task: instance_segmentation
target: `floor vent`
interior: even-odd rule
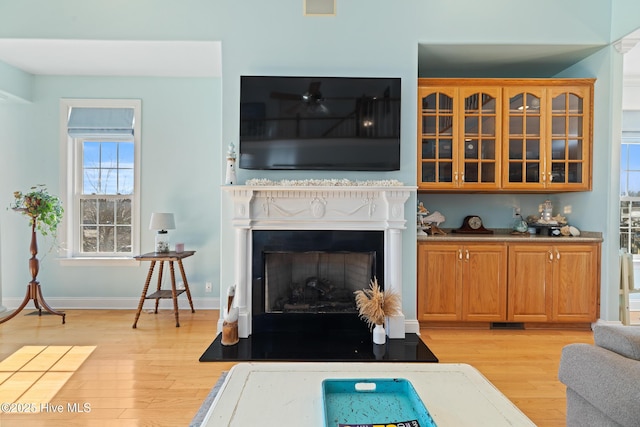
[[[504,330],[523,330],[524,328],[524,324],[522,323],[516,323],[498,322],[495,322],[491,323],[491,329]]]

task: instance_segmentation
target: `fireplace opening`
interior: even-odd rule
[[[265,313],[357,313],[354,292],[367,287],[374,273],[375,252],[334,252],[315,251],[311,252],[265,252]]]
[[[343,333],[366,330],[366,323],[358,318],[354,291],[368,287],[371,280],[376,277],[380,286],[384,288],[384,231],[338,230],[253,230],[252,238],[252,333],[269,332],[320,333],[338,330]]]

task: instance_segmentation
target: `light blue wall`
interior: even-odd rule
[[[170,232],[170,240],[185,242],[186,249],[197,250],[197,255],[184,261],[195,298],[204,296],[204,281],[218,282],[219,264],[211,261],[219,258],[220,242],[216,226],[219,222],[219,174],[221,158],[218,148],[220,139],[220,80],[211,78],[188,79],[174,78],[103,78],[51,77],[37,76],[35,80],[35,100],[30,104],[0,105],[1,117],[0,137],[4,153],[0,161],[3,178],[0,183],[3,256],[2,260],[3,292],[4,298],[24,296],[26,283],[30,280],[28,268],[30,230],[25,217],[4,209],[9,203],[14,190],[25,190],[36,183],[46,183],[51,191],[58,194],[60,188],[58,116],[60,98],[130,98],[142,100],[141,229],[141,248],[143,252],[153,251],[154,234],[146,228],[152,211],[170,211],[175,213],[176,229]],[[46,296],[84,299],[96,297],[120,298],[139,297],[149,263],[136,267],[91,267],[63,266],[55,260],[55,253],[42,258],[39,278]],[[40,254],[44,256],[50,244],[39,236]]]
[[[32,97],[33,76],[23,71],[1,61],[0,62],[0,98],[6,102],[13,101],[30,101]]]
[[[240,74],[378,76],[402,77],[402,168],[399,172],[379,174],[343,173],[344,178],[395,178],[415,186],[417,44],[555,44],[601,45],[606,48],[566,72],[567,76],[596,77],[594,192],[551,196],[557,205],[572,204],[577,227],[605,232],[603,276],[604,299],[612,300],[615,272],[611,252],[618,245],[615,233],[617,185],[614,175],[616,118],[621,71],[618,54],[606,45],[640,25],[640,3],[630,0],[612,2],[595,0],[542,0],[535,2],[507,0],[407,0],[399,3],[379,0],[337,0],[337,17],[303,17],[301,0],[270,2],[255,0],[232,2],[150,0],[105,2],[25,0],[0,4],[0,37],[129,39],[148,40],[220,40],[222,44],[222,78],[218,80],[164,79],[99,79],[36,77],[31,105],[0,105],[0,148],[12,157],[1,156],[0,206],[6,205],[13,190],[41,180],[58,184],[57,101],[59,97],[130,97],[143,99],[143,224],[151,211],[163,203],[175,206],[178,220],[183,216],[191,220],[184,227],[185,243],[197,246],[198,254],[189,266],[196,283],[215,275],[223,289],[233,282],[233,232],[226,220],[231,206],[220,198],[219,184],[223,181],[222,157],[229,142],[237,142]],[[57,283],[56,295],[127,296],[138,294],[145,268],[82,269],[59,266],[48,258],[41,277]],[[510,206],[517,202],[525,212],[535,209],[543,196],[484,195],[462,196],[428,196],[427,207],[445,212],[448,227],[457,224],[472,206],[493,228],[510,222]],[[3,297],[22,297],[27,270],[20,265],[20,248],[26,251],[25,237],[18,233],[23,219],[1,210]],[[404,234],[404,312],[415,319],[415,231],[410,223]],[[335,173],[238,171],[239,182],[254,177],[282,178],[335,177]],[[618,317],[611,300],[602,306],[605,319]],[[172,179],[162,175],[159,163],[171,163]],[[179,107],[181,127],[169,120],[179,103]],[[149,247],[152,237],[142,228],[143,247]],[[46,166],[29,170],[34,158]],[[1,72],[0,89],[11,85]],[[407,204],[410,213],[417,200],[413,197]]]
[[[638,21],[638,11],[637,13],[638,3],[636,0],[612,0],[612,20],[611,41],[615,41],[640,28],[640,24]]]

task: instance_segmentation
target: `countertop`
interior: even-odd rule
[[[603,241],[602,232],[581,231],[580,236],[560,236],[556,237],[538,234],[533,235],[528,233],[522,234],[512,234],[511,229],[493,229],[494,234],[469,234],[455,233],[450,229],[442,229],[448,234],[444,235],[437,234],[435,235],[417,235],[417,242],[457,242],[464,241],[487,242],[519,242],[542,243],[599,243]]]

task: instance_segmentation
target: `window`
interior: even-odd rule
[[[626,142],[622,141],[621,148],[620,187],[621,191],[620,198],[620,247],[630,253],[635,254],[640,254],[640,143]]]
[[[140,100],[61,100],[61,126],[65,157],[62,164],[66,171],[65,218],[65,246],[68,258],[81,259],[113,258],[128,258],[139,251],[139,222]]]

